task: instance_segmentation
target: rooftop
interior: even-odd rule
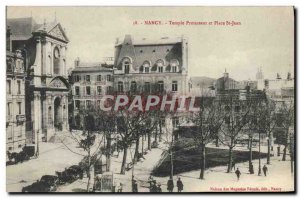
[[[167,37],[163,37],[155,39],[139,38],[135,38],[131,37],[132,41],[132,44],[136,46],[139,45],[159,45],[170,44],[174,44],[182,42],[183,37],[172,37],[174,38]],[[118,46],[123,44],[123,40],[117,39],[117,41],[115,45]]]

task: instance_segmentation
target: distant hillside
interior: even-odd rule
[[[200,77],[191,77],[191,78],[193,85],[194,89],[196,87],[209,87],[213,85],[216,81],[218,79],[202,76],[198,76]]]

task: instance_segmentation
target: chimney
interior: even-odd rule
[[[287,75],[287,80],[291,80],[291,73],[289,71]]]
[[[227,71],[225,67],[224,78],[228,78],[229,77],[229,73],[228,75]]]
[[[132,39],[131,35],[127,34],[127,36],[126,34],[124,40],[123,45],[132,45],[133,41],[132,43]]]
[[[78,56],[75,60],[75,67],[79,67],[80,63],[80,58]]]

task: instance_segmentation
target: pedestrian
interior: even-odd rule
[[[150,175],[148,179],[149,187],[149,191],[152,192],[153,179],[151,175]]]
[[[239,170],[239,168],[238,167],[236,171],[235,172],[236,175],[237,177],[238,182],[241,174],[241,172]]]
[[[116,192],[122,192],[123,188],[123,184],[121,182],[120,185],[118,187],[118,191]]]
[[[254,174],[254,167],[252,162],[251,161],[249,168],[249,172],[250,174]]]
[[[180,178],[180,176],[177,181],[177,184],[178,192],[181,192],[183,189],[183,184]]]
[[[168,192],[173,192],[174,186],[174,184],[172,178],[170,177],[167,183],[167,188]]]
[[[133,183],[133,188],[132,189],[134,193],[137,193],[138,191],[138,185],[136,180],[134,178]]]
[[[268,169],[266,165],[264,165],[263,168],[264,175],[267,176],[267,173]]]
[[[158,183],[157,190],[157,192],[162,192],[161,185],[162,184]]]
[[[157,192],[158,188],[157,190],[156,180],[153,180],[152,189],[149,191],[153,192]]]

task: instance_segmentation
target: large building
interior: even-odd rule
[[[6,34],[7,38],[6,65],[6,123],[6,149],[11,152],[20,150],[26,143],[25,129],[26,125],[25,114],[25,70],[24,59],[20,50],[12,51],[11,40],[11,31],[8,27]]]
[[[68,129],[68,93],[69,85],[67,81],[67,47],[69,41],[61,24],[55,21],[50,23],[37,24],[33,18],[15,18],[11,19],[7,19],[7,24],[11,30],[11,37],[12,51],[21,50],[24,57],[26,70],[25,97],[25,105],[26,131],[26,138],[29,143],[36,143],[41,140],[48,141],[56,132],[60,132]]]
[[[114,87],[117,92],[124,92],[133,91],[140,87],[144,93],[168,93],[186,95],[189,93],[188,62],[188,40],[184,37],[172,38],[164,37],[158,40],[154,40],[142,39],[140,40],[132,38],[131,35],[126,35],[122,42],[117,41],[115,45],[114,79]]]
[[[82,120],[79,115],[80,109],[88,109],[89,106],[95,106],[99,105],[101,99],[104,95],[113,93],[113,70],[112,65],[108,65],[104,63],[81,63],[78,57],[75,62],[75,68],[71,71],[72,89],[72,105],[70,108],[72,119],[71,121],[76,128],[82,126]]]

